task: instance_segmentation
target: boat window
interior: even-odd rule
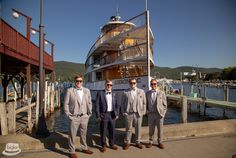
[[[96,80],[98,81],[102,80],[102,72],[96,72]]]

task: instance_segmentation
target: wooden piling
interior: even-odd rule
[[[15,134],[16,132],[16,115],[15,111],[16,107],[16,102],[9,102],[7,103],[7,107],[8,115],[7,113],[8,117],[8,128],[9,134]]]
[[[50,101],[51,99],[50,104],[50,108],[51,112],[54,112],[54,107],[55,109],[54,102],[54,94],[55,96],[54,92],[55,94],[54,89],[54,83],[52,83],[51,86]]]
[[[45,86],[44,91],[45,89],[44,94],[44,106],[43,104],[44,108],[44,117],[47,117],[47,100],[46,102],[47,98],[47,82],[45,82],[44,85]]]
[[[35,126],[38,127],[39,113],[39,81],[37,81],[36,92],[36,119]]]
[[[182,109],[181,116],[182,123],[187,123],[187,97],[185,96],[181,96],[181,105]]]
[[[27,102],[28,110],[28,132],[30,132],[31,133],[33,125],[32,122],[32,116],[31,103],[31,98],[28,98]]]
[[[229,89],[227,85],[225,86],[224,87],[224,101],[227,101],[228,103],[229,99]],[[223,108],[223,117],[225,118],[226,115],[225,108]]]
[[[8,133],[7,119],[6,106],[5,102],[0,102],[0,114],[1,128],[1,134],[3,135],[7,135]]]
[[[206,100],[207,99],[206,90],[206,85],[204,83],[204,90],[203,88],[204,92],[204,99]],[[203,114],[205,117],[206,113],[207,103],[204,103],[204,109]]]

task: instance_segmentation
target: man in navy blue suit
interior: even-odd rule
[[[106,140],[107,128],[109,133],[108,135],[110,148],[114,150],[117,150],[118,148],[114,143],[114,137],[115,125],[115,121],[118,117],[119,113],[119,108],[117,102],[117,98],[115,94],[115,93],[112,92],[112,81],[110,80],[106,80],[105,83],[105,90],[98,92],[96,100],[96,116],[100,122],[100,126],[101,144],[102,148],[100,150],[101,152],[105,152],[106,150]]]

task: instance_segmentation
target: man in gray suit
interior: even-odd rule
[[[155,126],[157,126],[158,132],[158,144],[159,148],[164,149],[164,145],[162,144],[163,130],[163,123],[164,119],[167,109],[167,103],[166,96],[164,92],[160,90],[157,84],[157,80],[156,79],[152,79],[151,82],[151,90],[146,93],[147,105],[148,124],[149,126],[149,144],[145,146],[148,148],[152,147],[155,129]]]
[[[75,85],[74,87],[68,88],[64,99],[64,110],[66,115],[69,119],[69,146],[70,158],[77,158],[77,157],[75,153],[75,140],[77,133],[77,132],[79,128],[80,136],[80,141],[82,152],[86,153],[87,154],[92,154],[93,152],[89,150],[86,142],[87,128],[89,117],[91,116],[92,112],[92,103],[91,99],[90,90],[86,88],[82,87],[83,80],[83,76],[82,75],[78,75],[74,77]]]
[[[129,80],[130,87],[131,88],[124,92],[123,102],[122,106],[123,104],[122,112],[125,117],[126,123],[126,134],[125,143],[123,149],[126,150],[129,148],[131,142],[132,130],[133,123],[134,123],[135,129],[135,135],[136,147],[140,148],[141,150],[143,147],[141,143],[140,144],[141,134],[141,128],[143,115],[146,113],[146,101],[145,92],[141,89],[137,88],[137,80],[134,78],[133,78]]]

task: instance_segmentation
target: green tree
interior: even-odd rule
[[[234,68],[229,72],[228,76],[228,80],[236,80],[236,67]]]
[[[204,80],[208,80],[206,81],[211,80],[216,80],[221,79],[221,73],[219,72],[214,72],[216,73],[211,73],[207,74]]]
[[[226,67],[228,68],[224,68],[221,75],[223,80],[228,80],[230,72],[233,70],[233,67]]]

